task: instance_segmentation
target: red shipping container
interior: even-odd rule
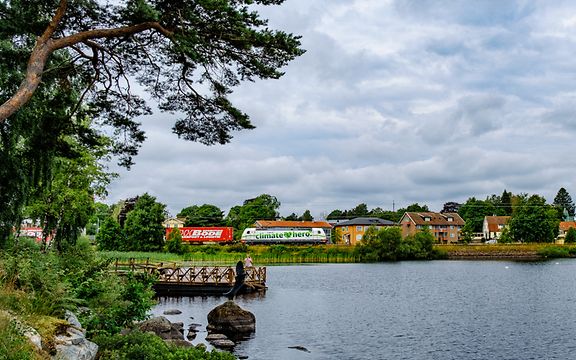
[[[216,242],[233,242],[233,227],[183,227],[179,228],[182,238],[183,242],[195,243]],[[174,228],[166,228],[166,239],[168,236],[173,229]]]

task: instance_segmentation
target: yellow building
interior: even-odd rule
[[[170,218],[166,219],[163,223],[164,228],[180,228],[184,227],[185,222],[184,219],[173,217],[175,218]]]
[[[391,221],[378,218],[359,217],[354,219],[334,224],[334,229],[339,237],[338,242],[348,245],[354,245],[361,241],[365,232],[372,226],[378,229],[388,226],[395,226],[396,224]]]

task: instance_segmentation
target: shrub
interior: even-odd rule
[[[249,252],[249,248],[248,245],[245,244],[240,242],[236,242],[226,247],[226,250],[231,253],[245,253]]]
[[[563,258],[570,257],[569,250],[569,249],[563,247],[553,246],[548,246],[542,248],[538,250],[538,254],[543,257],[548,258]]]
[[[174,228],[169,234],[167,239],[166,246],[168,252],[178,254],[180,255],[184,253],[184,247],[182,241],[182,236],[180,231],[178,228]]]
[[[571,227],[568,230],[565,237],[565,243],[569,244],[572,243],[576,243],[576,229]]]
[[[203,349],[194,347],[186,348],[182,348],[167,344],[161,338],[149,333],[143,333],[139,331],[133,331],[126,335],[102,336],[95,337],[94,340],[99,346],[99,360],[106,360],[110,359],[119,360],[129,359],[150,360],[162,360],[166,359],[191,360],[231,360],[236,358],[232,354],[224,352],[219,352],[215,350],[209,352]]]

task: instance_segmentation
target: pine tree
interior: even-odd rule
[[[565,208],[568,212],[569,216],[573,217],[575,214],[575,209],[576,207],[569,194],[566,189],[562,187],[559,190],[554,200],[553,205],[558,209],[561,214]]]

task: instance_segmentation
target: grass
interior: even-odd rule
[[[132,259],[143,262],[147,260],[154,263],[162,262],[166,264],[184,262],[191,265],[232,265],[245,258],[246,254],[250,253],[255,265],[291,264],[304,263],[355,263],[360,261],[354,250],[354,246],[330,245],[303,246],[287,245],[258,245],[238,247],[206,245],[208,246],[189,246],[184,254],[180,255],[162,252],[134,252],[102,251],[99,255],[114,259],[118,259],[123,262]],[[558,245],[547,243],[522,244],[435,245],[435,251],[444,254],[443,258],[468,258],[472,259],[485,258],[551,258],[576,257],[576,244],[564,245]]]
[[[333,245],[311,246],[277,245],[264,246],[264,245],[238,247],[218,246],[209,246],[189,246],[184,254],[180,255],[160,252],[135,252],[101,251],[100,255],[114,260],[117,259],[123,262],[132,259],[143,262],[147,260],[151,262],[176,263],[185,262],[190,264],[215,265],[231,265],[245,258],[246,254],[250,253],[255,265],[283,264],[288,263],[343,263],[358,262],[358,258],[354,253],[354,247]]]
[[[506,258],[523,257],[546,258],[573,257],[576,253],[576,245],[558,245],[547,243],[536,243],[520,244],[517,243],[513,244],[492,244],[488,245],[484,244],[478,245],[439,245],[435,247],[446,252],[449,258],[454,257],[464,258],[468,257],[473,258],[483,257]]]

